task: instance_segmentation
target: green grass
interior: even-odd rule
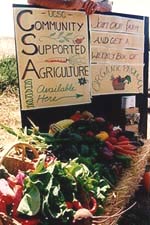
[[[10,90],[17,93],[18,87],[18,77],[17,73],[16,58],[12,56],[13,57],[9,57],[3,58],[0,60],[0,93],[3,93],[4,91],[9,89]]]

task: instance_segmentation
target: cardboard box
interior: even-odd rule
[[[125,130],[130,131],[134,131],[132,132],[138,133],[139,129],[139,125],[140,117],[139,109],[137,107],[133,107],[133,108],[124,109],[125,117]]]
[[[125,128],[126,131],[130,131],[135,133],[138,134],[139,132],[139,128],[138,124],[133,124],[135,125],[126,125]]]
[[[125,114],[126,123],[124,124],[129,125],[139,124],[140,116],[139,109],[135,107],[136,108],[132,108],[126,109],[124,110]]]

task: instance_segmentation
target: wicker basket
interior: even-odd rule
[[[6,146],[0,153],[0,166],[3,165],[8,171],[10,173],[14,175],[18,174],[18,170],[26,171],[29,169],[35,168],[34,167],[35,163],[30,159],[27,156],[27,152],[31,154],[29,155],[33,155],[31,156],[36,159],[39,158],[39,155],[36,149],[31,145],[27,143],[25,143],[17,142],[17,143]],[[19,222],[7,215],[1,212],[0,213],[0,225],[22,225]]]
[[[18,142],[14,144],[10,146],[10,145],[4,148],[0,155],[0,165],[2,165],[2,164],[7,168],[8,172],[14,175],[16,175],[18,171],[19,170],[26,171],[29,169],[30,169],[34,168],[34,164],[32,160],[27,157],[27,151],[28,153],[28,154],[32,155],[32,158],[38,158],[39,156],[39,155],[36,149],[31,145],[27,143],[22,143]]]
[[[116,225],[118,220],[121,216],[126,210],[125,209],[130,200],[132,196],[134,196],[135,192],[139,187],[139,183],[140,183],[143,177],[143,175],[145,171],[145,167],[150,156],[150,141],[145,141],[145,145],[138,150],[138,155],[133,158],[133,162],[131,163],[131,167],[124,172],[124,174],[120,180],[118,184],[108,196],[105,205],[105,212],[102,217],[96,217],[95,219],[98,223],[95,224],[99,225]],[[92,225],[95,225],[94,221]]]
[[[130,198],[134,195],[135,191],[138,189],[140,181],[141,181],[145,170],[145,167],[150,156],[149,155],[150,150],[149,148],[150,142],[148,141],[146,142],[145,142],[144,146],[139,149],[138,152],[137,156],[134,157],[130,168],[124,172],[124,174],[118,184],[108,196],[107,199],[105,206],[105,213],[101,216],[94,216],[89,224],[94,225],[116,225],[116,224],[118,220],[125,211],[129,209],[129,208],[125,210],[125,208],[129,202]],[[19,143],[18,143],[14,145],[9,150],[7,149],[1,158],[1,164],[5,164],[6,168],[11,172],[16,172],[22,165],[22,161],[24,161],[23,166],[25,171],[26,167],[25,164],[27,163],[28,166],[28,161],[25,160],[25,156],[24,153],[22,157],[17,159],[17,165],[16,163],[16,159],[9,155],[10,156],[6,155],[14,148],[16,149],[21,147],[23,147],[23,152],[26,152],[26,148],[30,149],[34,151],[35,157],[39,157],[35,149],[31,146],[25,144]],[[20,223],[13,219],[2,213],[0,213],[0,225],[21,225]],[[12,166],[17,168],[12,168]],[[83,225],[83,223],[79,223],[81,224]]]

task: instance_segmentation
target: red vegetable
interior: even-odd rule
[[[12,189],[9,185],[7,181],[8,180],[6,180],[3,178],[1,178],[0,181],[0,196],[3,196],[4,201],[5,200],[7,206],[7,204],[11,204],[13,200],[15,195],[13,190]]]
[[[2,196],[0,198],[0,212],[7,214],[6,205],[6,203]]]
[[[89,131],[86,132],[86,135],[92,137],[94,136],[94,132],[89,130]]]
[[[124,149],[131,150],[135,151],[133,150],[137,150],[137,147],[135,145],[131,144],[123,144],[119,145],[118,143],[118,146],[120,146]]]
[[[90,198],[89,206],[90,206],[92,207],[88,210],[93,214],[95,214],[97,210],[98,207],[97,200],[93,197]]]
[[[14,219],[15,219],[23,225],[38,225],[40,223],[40,219],[36,217],[31,217],[26,219],[19,217],[19,215],[17,211],[18,206],[21,200],[23,193],[23,187],[21,185],[17,185],[14,187],[15,197],[13,203],[13,207],[12,211],[13,209],[12,215]]]
[[[122,135],[118,137],[118,141],[129,141],[129,138],[125,137],[127,136]]]
[[[108,141],[112,144],[117,144],[118,141],[116,137],[110,137],[106,140]]]
[[[12,216],[15,218],[18,216],[17,208],[18,208],[20,202],[23,195],[23,187],[20,185],[16,185],[14,188],[15,196],[13,202]]]
[[[12,189],[15,187],[18,181],[16,178],[16,177],[13,176],[9,176],[7,179],[7,181],[9,185]]]
[[[128,149],[130,150],[127,149],[124,149],[123,147],[119,145],[115,145],[114,151],[115,151],[120,154],[127,155],[136,155],[136,152],[133,150]]]
[[[100,123],[101,122],[105,122],[105,119],[102,117],[97,117],[96,116],[95,121]]]
[[[75,200],[71,203],[73,204],[73,208],[76,210],[83,208],[83,207],[79,201],[77,200]]]
[[[109,136],[112,137],[116,137],[118,133],[116,130],[113,130],[109,132]]]
[[[96,199],[93,197],[91,197],[89,203],[89,209],[88,209],[91,214],[95,214],[96,211],[98,206]],[[83,208],[82,204],[77,200],[72,201],[74,202],[66,202],[67,208],[70,208],[68,209],[73,208],[74,210],[78,210]]]
[[[114,146],[110,141],[106,140],[105,143],[109,149],[113,151],[115,147]]]
[[[72,209],[73,207],[73,203],[68,201],[67,200],[66,205],[68,209]]]
[[[131,143],[130,140],[126,140],[120,141],[118,140],[117,144],[122,145],[130,144]]]
[[[78,110],[76,113],[75,111],[75,115],[74,113],[70,118],[71,119],[74,121],[76,121],[80,120],[82,116],[80,112]]]
[[[145,171],[143,178],[143,181],[145,189],[147,193],[150,193],[150,165],[147,165]]]

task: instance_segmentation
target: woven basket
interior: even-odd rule
[[[36,149],[31,145],[27,143],[22,143],[18,142],[14,144],[10,146],[10,145],[4,148],[0,155],[0,165],[2,165],[2,164],[7,168],[8,172],[14,175],[18,174],[18,170],[26,171],[29,169],[30,169],[34,168],[34,164],[32,160],[27,157],[28,154],[32,155],[32,159],[34,158],[38,158],[39,156],[39,155]]]
[[[95,225],[94,221],[96,221],[97,223],[95,224],[100,225],[116,225],[118,220],[121,216],[127,209],[125,210],[126,207],[129,202],[130,198],[134,196],[135,192],[139,187],[139,185],[143,177],[143,175],[145,171],[146,164],[150,157],[150,141],[145,141],[145,142],[144,146],[139,149],[138,152],[137,156],[134,157],[130,168],[125,171],[124,174],[120,180],[118,184],[108,196],[105,205],[105,212],[102,217],[95,217],[95,218],[93,222],[92,225]]]
[[[0,153],[0,166],[3,165],[8,171],[10,173],[14,175],[18,174],[18,170],[25,171],[26,171],[29,169],[33,169],[35,164],[32,160],[27,157],[27,153],[31,153],[29,154],[33,156],[31,157],[36,159],[39,158],[39,155],[36,149],[31,145],[27,143],[24,143],[18,142],[12,145],[9,145],[3,149]],[[22,225],[19,222],[7,215],[1,212],[0,213],[0,225]]]
[[[93,216],[93,217],[90,223],[85,223],[79,222],[80,225],[88,224],[89,225],[116,225],[118,220],[125,211],[130,209],[130,206],[129,208],[125,210],[126,207],[129,202],[130,198],[134,195],[135,191],[138,189],[140,181],[141,181],[145,170],[145,167],[150,156],[149,154],[150,152],[150,141],[146,141],[148,142],[145,142],[144,146],[139,149],[138,152],[137,156],[134,157],[130,168],[125,171],[117,186],[110,192],[107,198],[107,200],[105,204],[105,213],[101,216]],[[24,154],[21,158],[17,159],[17,166],[15,163],[16,163],[16,159],[12,158],[13,157],[6,154],[11,151],[10,150],[7,149],[3,155],[1,159],[1,164],[5,163],[7,170],[8,168],[10,172],[16,172],[22,164],[23,159],[26,165],[26,162]],[[0,213],[0,225],[21,225],[21,224],[13,219],[2,213]],[[31,146],[25,144],[23,145],[22,143],[18,143],[12,146],[11,149],[12,150],[14,147],[16,152],[16,148],[24,146],[23,148],[23,152],[25,152],[27,147],[34,151],[35,156],[35,157],[39,157],[38,156],[37,152],[33,150]],[[12,164],[13,166],[18,168],[12,168]],[[23,169],[27,169],[23,165]],[[27,160],[27,164],[28,166],[28,162]],[[60,224],[58,225],[62,225],[64,224]],[[9,161],[8,159],[10,157]]]

